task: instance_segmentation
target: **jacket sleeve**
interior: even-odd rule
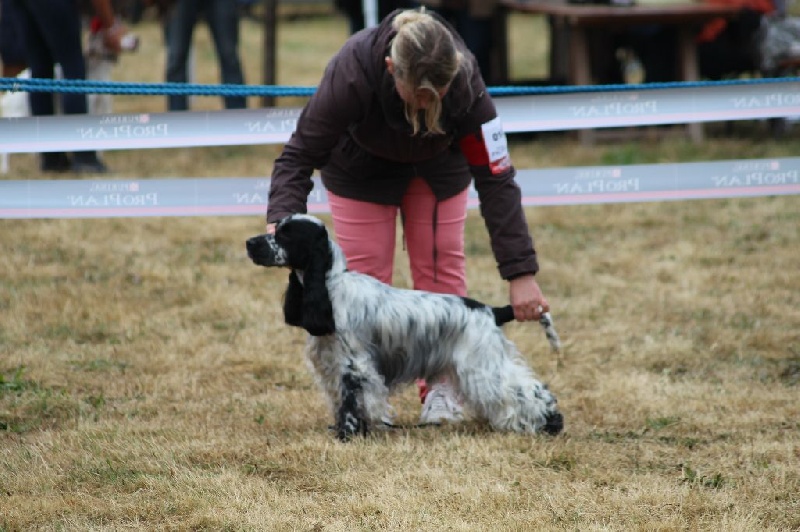
[[[525,274],[536,273],[539,268],[533,240],[530,234],[521,199],[521,191],[515,180],[516,171],[510,159],[505,134],[493,103],[487,93],[481,92],[472,107],[459,140],[459,146],[469,165],[480,200],[480,210],[490,236],[491,245],[501,276],[508,280]]]
[[[274,164],[271,180],[267,213],[267,222],[274,222],[290,214],[307,212],[307,199],[313,187],[311,176],[314,170],[324,166],[346,129],[360,119],[365,100],[370,97],[365,92],[366,83],[358,78],[361,71],[347,43],[329,63],[316,90],[302,111],[295,130]]]

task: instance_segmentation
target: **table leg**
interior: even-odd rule
[[[503,6],[499,4],[492,18],[494,40],[492,48],[492,66],[491,79],[485,81],[487,85],[496,84],[506,85],[510,83],[509,52],[510,53],[508,23],[509,25],[509,11]]]
[[[569,55],[570,29],[561,19],[548,15],[547,18],[549,33],[550,58],[549,63],[549,81],[554,84],[564,85],[567,84],[569,79],[570,59]]]
[[[679,59],[680,78],[684,81],[695,81],[699,80],[699,70],[696,45],[695,42],[695,31],[691,28],[681,26],[678,33]],[[700,144],[704,139],[703,123],[691,123],[686,125],[688,134],[693,143]]]
[[[587,41],[587,33],[585,28],[578,26],[569,26],[570,38],[570,84],[578,86],[585,86],[591,84],[591,74]],[[590,145],[594,144],[595,138],[594,130],[589,129],[578,130],[580,142],[584,145]]]

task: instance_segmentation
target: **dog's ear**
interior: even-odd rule
[[[303,273],[303,302],[302,325],[312,336],[324,336],[335,332],[335,325],[332,306],[328,291],[326,280],[326,275],[332,265],[332,256],[326,232],[322,232],[312,245],[309,263]]]
[[[291,271],[289,277],[289,283],[284,297],[283,308],[285,323],[291,326],[303,327],[303,286],[298,277],[295,271]]]

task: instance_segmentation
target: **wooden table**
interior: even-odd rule
[[[699,72],[695,37],[699,29],[709,20],[720,17],[734,17],[739,8],[702,3],[683,3],[655,5],[636,5],[628,7],[586,4],[571,4],[561,0],[500,0],[501,17],[506,17],[511,11],[551,17],[551,30],[561,35],[555,40],[551,34],[551,70],[566,67],[566,72],[557,72],[565,75],[570,85],[592,85],[587,34],[590,29],[600,29],[612,31],[649,24],[669,25],[676,27],[678,38],[678,81],[695,81],[699,79]],[[700,122],[687,125],[691,139],[696,142],[703,141],[703,130]],[[583,131],[580,136],[585,143],[590,143],[594,137],[590,131]],[[563,52],[559,43],[566,41],[567,55],[562,62],[556,57]]]

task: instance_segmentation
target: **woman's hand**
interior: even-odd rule
[[[538,320],[544,312],[549,312],[549,304],[542,292],[533,274],[519,276],[509,282],[510,302],[513,308],[515,319],[519,321],[531,321]]]
[[[266,234],[274,234],[276,230],[276,223],[268,223],[266,227]]]

